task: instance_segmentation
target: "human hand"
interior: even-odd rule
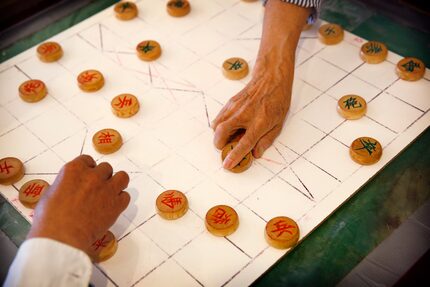
[[[63,166],[54,182],[42,197],[34,212],[33,223],[29,233],[28,238],[40,237],[51,238],[87,252],[95,240],[103,235],[114,223],[128,205],[130,200],[129,193],[122,191],[128,186],[129,180],[127,173],[121,171],[113,175],[112,167],[104,162],[98,165],[89,155],[81,155]]]
[[[261,74],[257,71],[254,75],[253,80],[240,92],[229,100],[213,122],[212,126],[215,131],[214,143],[217,148],[221,149],[236,136],[238,132],[243,132],[236,146],[225,159],[223,165],[225,169],[230,169],[236,166],[246,154],[252,151],[254,157],[258,158],[262,156],[265,150],[270,147],[273,142],[282,130],[284,120],[290,105],[291,93],[291,85],[286,81],[279,80],[277,73],[271,73],[269,69],[265,69],[261,68]]]
[[[307,8],[281,1],[267,1],[265,12],[261,42],[252,80],[246,87],[229,101],[220,112],[211,125],[215,131],[214,143],[217,148],[221,149],[238,134],[242,135],[237,145],[224,160],[223,167],[230,170],[237,165],[248,152],[252,151],[254,157],[259,158],[281,132],[284,120],[290,106],[294,70],[295,52],[302,29],[311,10]]]

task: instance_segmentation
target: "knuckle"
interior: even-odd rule
[[[101,181],[101,177],[95,172],[91,172],[87,173],[86,177],[89,182],[89,183],[93,184],[97,183]]]
[[[63,169],[64,172],[68,172],[67,173],[78,169],[81,168],[82,164],[78,161],[74,161],[76,160],[72,161],[71,161],[65,164],[62,169]]]
[[[216,130],[216,131],[219,135],[223,135],[224,134],[228,131],[229,127],[229,124],[227,122],[223,122],[219,124]]]
[[[242,139],[240,141],[243,148],[244,149],[248,149],[252,147],[253,143],[252,139],[251,141],[251,136],[253,135],[248,135],[250,136],[242,137]]]
[[[124,171],[120,171],[116,173],[115,176],[116,177],[118,178],[120,182],[126,184],[124,185],[128,185],[128,184],[130,180],[128,173],[127,173]]]
[[[106,162],[104,162],[100,164],[104,164],[102,165],[107,169],[111,171],[113,171],[113,167],[108,163]]]

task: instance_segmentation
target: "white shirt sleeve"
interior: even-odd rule
[[[80,250],[57,241],[45,238],[32,238],[24,242],[19,249],[17,254],[10,268],[4,285],[5,287],[18,286],[88,286],[92,270],[92,264],[87,254]]]

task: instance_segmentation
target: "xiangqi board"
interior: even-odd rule
[[[242,89],[251,78],[251,72],[242,80],[232,81],[223,77],[222,64],[228,58],[239,57],[247,61],[252,73],[261,35],[263,9],[260,2],[248,3],[241,1],[193,1],[191,13],[182,18],[174,18],[166,13],[164,0],[149,1],[135,1],[140,13],[133,20],[121,21],[116,18],[112,7],[49,39],[61,44],[64,56],[56,62],[46,64],[37,59],[36,46],[0,65],[0,157],[16,157],[23,161],[26,169],[24,178],[12,186],[0,186],[1,193],[31,222],[32,210],[24,207],[18,200],[18,191],[27,180],[39,178],[52,183],[61,166],[81,153],[90,154],[99,162],[109,161],[116,171],[125,170],[131,175],[128,191],[132,197],[131,204],[111,230],[119,240],[117,253],[110,259],[95,266],[92,281],[97,286],[110,285],[167,286],[173,278],[176,285],[191,286],[245,286],[252,282],[286,253],[269,246],[264,239],[265,224],[274,216],[287,216],[295,220],[300,228],[300,241],[430,125],[429,75],[416,82],[402,81],[395,73],[396,64],[402,57],[389,51],[387,61],[377,64],[364,63],[360,56],[360,48],[366,41],[345,31],[344,41],[328,47],[318,40],[317,31],[320,23],[302,34],[297,54],[292,103],[283,131],[272,147],[245,172],[237,174],[222,170],[220,153],[212,144],[213,134],[209,124],[229,98]],[[226,237],[215,237],[206,230],[204,221],[206,213],[211,207],[222,204],[234,207],[241,223],[234,233]],[[168,221],[158,216],[155,204],[157,196],[165,190],[181,190],[189,199],[189,211],[179,219]],[[384,150],[382,157],[375,165],[361,166],[350,159],[348,149],[353,140],[363,136],[377,138]],[[121,133],[124,145],[114,154],[102,155],[94,150],[91,138],[97,131],[111,127]],[[338,98],[348,94],[357,94],[364,98],[368,104],[365,116],[357,120],[346,120],[336,112]],[[140,110],[130,118],[120,119],[111,112],[111,100],[123,93],[135,95],[140,103]],[[23,103],[18,94],[19,84],[30,79],[39,79],[46,83],[48,95],[37,103]],[[76,79],[81,72],[90,69],[99,70],[105,77],[105,84],[100,90],[90,94],[79,90]],[[136,45],[146,39],[155,39],[163,48],[162,56],[152,62],[143,62],[136,55]]]

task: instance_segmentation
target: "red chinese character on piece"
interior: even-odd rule
[[[0,165],[0,173],[4,173],[9,174],[10,172],[9,168],[10,169],[14,167],[12,165],[8,165],[6,161],[5,160],[3,165],[4,166]]]
[[[108,131],[107,133],[102,132],[100,136],[98,137],[99,141],[99,145],[100,144],[112,143],[112,137],[116,136],[112,134],[111,135]]]
[[[86,83],[91,81],[96,78],[97,78],[97,74],[96,73],[87,72],[83,73],[80,77],[80,80],[81,82]]]
[[[41,47],[41,51],[43,54],[50,53],[54,52],[57,48],[54,44],[48,43],[50,44],[46,44],[42,46]]]
[[[124,96],[124,97],[122,100],[120,96],[119,98],[119,103],[118,103],[114,105],[120,107],[118,108],[123,108],[125,106],[131,106],[132,104],[132,98],[128,99],[127,100],[127,96]]]
[[[27,187],[23,193],[28,197],[32,195],[33,198],[40,195],[43,190],[44,186],[42,185],[36,184],[38,183],[33,183]]]
[[[175,205],[178,205],[182,203],[182,198],[180,197],[174,197],[174,193],[173,191],[170,193],[166,194],[161,202],[167,206],[173,209]]]
[[[292,225],[290,225],[285,223],[284,224],[285,220],[280,220],[273,224],[276,226],[276,229],[275,229],[270,232],[278,232],[280,233],[276,236],[279,237],[285,232],[286,232],[292,235],[293,233],[289,230],[287,229],[296,228]]]
[[[212,219],[215,224],[227,224],[230,220],[231,215],[226,213],[226,211],[222,208],[217,208],[212,216]]]
[[[40,82],[36,82],[32,81],[27,83],[24,85],[24,90],[28,93],[34,92],[37,89],[41,86],[41,83]]]
[[[107,241],[104,241],[106,237],[106,235],[105,235],[100,239],[96,240],[92,245],[93,248],[94,246],[94,250],[97,251],[99,247],[106,247]]]

